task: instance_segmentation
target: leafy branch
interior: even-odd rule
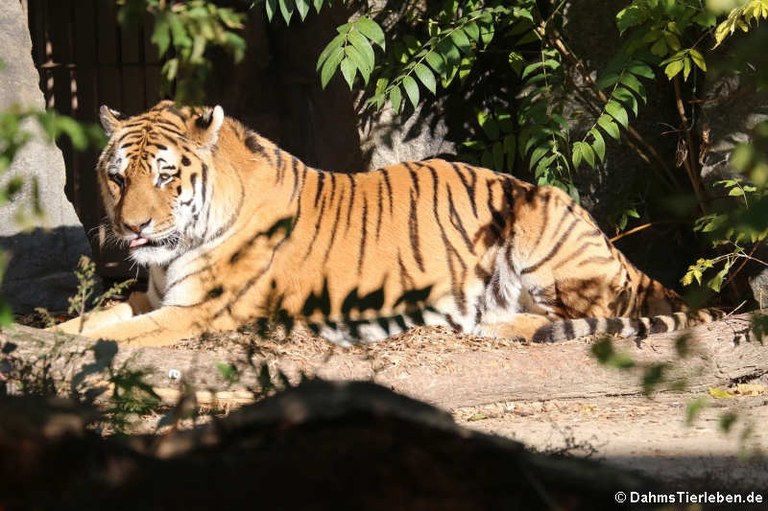
[[[174,83],[176,84],[176,99],[181,102],[194,103],[202,102],[204,95],[203,86],[211,66],[210,58],[206,58],[206,51],[212,47],[219,47],[231,53],[235,62],[241,61],[245,52],[245,40],[236,32],[244,27],[245,15],[226,7],[221,7],[206,0],[191,0],[184,2],[177,2],[166,0],[117,0],[119,8],[118,17],[121,24],[134,23],[142,19],[144,12],[150,13],[154,20],[151,38],[164,62],[161,72],[166,92],[170,92]]]
[[[726,39],[734,33],[737,29],[743,32],[748,32],[753,21],[757,24],[762,19],[768,19],[768,0],[749,0],[742,6],[732,9],[725,20],[720,23],[716,28],[714,34],[716,43],[715,47],[719,46]]]
[[[338,68],[351,90],[358,72],[366,85],[367,85],[376,63],[373,43],[385,51],[385,39],[384,32],[378,24],[366,15],[355,20],[344,24],[337,28],[338,35],[327,45],[318,58],[317,69],[320,74],[321,84],[324,89]]]

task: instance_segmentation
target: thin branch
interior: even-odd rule
[[[632,126],[625,127],[620,127],[637,143],[629,146],[638,152],[642,159],[650,164],[653,159],[656,163],[664,172],[670,185],[675,188],[680,189],[681,187],[674,174],[665,161],[654,147]],[[592,90],[595,95],[603,104],[607,104],[610,99],[604,92],[599,89],[593,79],[586,71],[586,67],[579,57],[574,54],[566,44],[558,33],[554,30],[548,33],[540,26],[537,30],[541,37],[548,37],[557,48],[566,58],[570,60],[575,67],[580,72],[583,79]],[[642,151],[648,154],[643,154],[639,151]]]
[[[631,235],[651,227],[664,224],[670,224],[687,223],[677,220],[662,220],[654,222],[649,222],[633,228],[615,236],[609,239],[613,243],[623,238]]]
[[[702,214],[706,212],[705,201],[702,190],[702,186],[698,163],[697,152],[693,139],[692,132],[692,128],[685,109],[682,93],[679,74],[672,78],[675,96],[675,104],[677,112],[681,122],[680,130],[684,135],[687,148],[687,153],[682,161],[684,166]]]

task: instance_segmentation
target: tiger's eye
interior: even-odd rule
[[[121,174],[113,173],[109,175],[109,179],[113,182],[120,188],[124,188],[125,184],[125,180],[123,176]]]

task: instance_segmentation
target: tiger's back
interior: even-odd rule
[[[217,109],[181,109],[163,102],[148,113],[124,121],[103,112],[112,138],[100,161],[101,190],[117,236],[129,244],[133,258],[150,267],[149,311],[133,311],[119,326],[93,324],[85,333],[160,345],[204,330],[227,330],[276,312],[305,320],[326,337],[339,342],[379,339],[417,324],[442,325],[477,334],[549,341],[596,331],[636,332],[643,322],[626,319],[610,323],[578,318],[639,318],[687,311],[681,298],[635,268],[611,244],[588,213],[559,189],[532,185],[489,170],[440,160],[406,163],[355,175],[314,170]],[[706,313],[677,323],[661,323],[675,329],[709,318]],[[163,169],[177,171],[171,178]]]

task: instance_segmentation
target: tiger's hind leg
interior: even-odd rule
[[[511,339],[518,339],[529,342],[533,339],[534,333],[543,327],[550,324],[551,320],[547,317],[543,315],[530,313],[518,313],[511,316],[508,320],[496,322],[482,322],[474,328],[473,333],[480,336]]]

